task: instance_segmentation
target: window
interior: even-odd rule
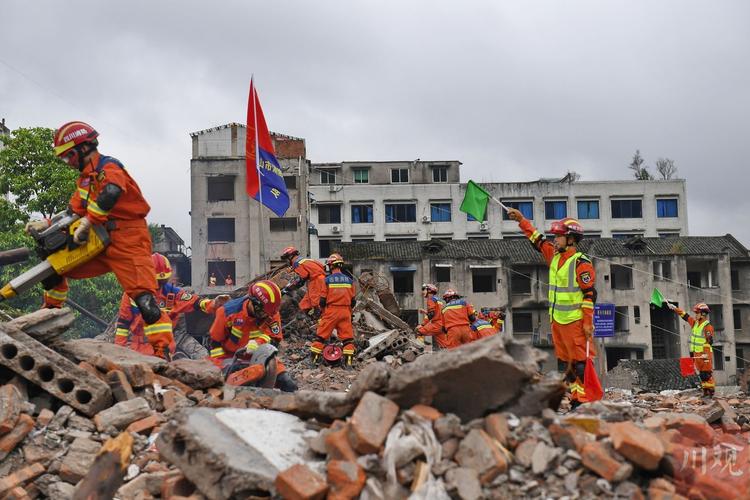
[[[406,203],[402,204],[385,204],[385,219],[386,223],[401,223],[416,222],[416,204],[410,203]]]
[[[407,168],[403,169],[391,169],[391,183],[409,183],[409,172]]]
[[[662,218],[674,218],[678,217],[678,199],[657,199],[657,217]]]
[[[658,235],[660,238],[679,237],[681,233],[677,232],[659,232]]]
[[[431,222],[451,222],[451,203],[430,203],[431,213]]]
[[[336,184],[336,169],[319,169],[320,175],[320,184]]]
[[[634,200],[625,200],[613,199],[611,202],[612,218],[642,218],[642,200],[638,199]]]
[[[656,280],[668,280],[672,278],[671,269],[671,261],[653,261],[653,273]]]
[[[351,207],[351,213],[352,223],[373,223],[373,206],[368,204],[360,204],[354,205],[354,203]]]
[[[731,278],[731,287],[733,291],[737,291],[741,290],[740,283],[740,278],[739,271],[737,270],[731,270],[730,274]]]
[[[212,275],[216,278],[216,286],[224,286],[225,280],[227,277],[231,277],[234,282],[237,282],[235,271],[235,261],[208,261],[207,270],[208,275],[205,283],[210,286],[210,279]]]
[[[478,221],[472,215],[468,214],[467,215],[467,221]],[[481,222],[486,222],[487,220],[487,211],[485,211],[485,216],[483,221]]]
[[[283,176],[286,188],[289,189],[296,189],[297,187],[297,177],[293,175],[287,175]]]
[[[208,202],[231,201],[235,199],[234,186],[235,180],[235,176],[223,175],[219,176],[207,177],[208,194],[207,199]]]
[[[612,233],[612,237],[613,239],[626,240],[632,238],[636,236],[643,236],[643,234],[641,233]]]
[[[447,283],[451,281],[451,267],[435,267],[435,276],[436,282],[441,283]]]
[[[629,290],[633,289],[632,271],[631,267],[616,264],[612,264],[610,269],[611,279],[611,288],[614,290]]]
[[[558,220],[567,217],[567,201],[545,201],[545,219],[550,220]]]
[[[207,223],[207,242],[235,242],[235,218],[208,218]]]
[[[597,232],[593,233],[584,232],[584,239],[601,239],[601,233]]]
[[[628,306],[615,306],[615,332],[629,332],[629,317]]]
[[[278,218],[269,218],[270,230],[272,232],[297,231],[297,217],[280,217]]]
[[[341,223],[341,205],[337,204],[332,204],[328,205],[318,205],[318,224],[337,224]]]
[[[432,171],[433,183],[447,183],[447,172],[448,168],[444,166],[440,166],[438,167],[433,167]]]
[[[744,371],[745,367],[745,349],[747,348],[742,347],[744,348],[737,347],[736,350],[736,359],[737,367],[738,371]]]
[[[696,288],[701,288],[701,273],[697,271],[687,271],[687,278],[689,287]]]
[[[577,215],[578,219],[599,219],[599,200],[577,200]]]
[[[723,304],[708,304],[711,311],[710,317],[710,321],[714,328],[717,334],[726,327],[724,326],[723,313]]]
[[[742,318],[741,309],[738,308],[734,308],[733,311],[734,330],[741,330],[742,328]]]
[[[339,239],[319,239],[319,257],[322,259],[326,259],[329,255],[335,251],[338,245],[342,241]]]
[[[474,293],[490,293],[496,291],[496,268],[472,268],[472,289]]]
[[[715,371],[724,370],[724,363],[723,346],[719,345],[713,345],[712,347],[714,355],[714,362],[713,367]]]
[[[635,324],[640,324],[641,320],[640,311],[640,306],[634,306],[634,316]]]
[[[533,333],[533,329],[532,312],[513,312],[512,317],[513,329],[514,333]]]
[[[369,168],[353,168],[353,179],[355,184],[365,184],[369,183]]]
[[[408,271],[392,271],[393,279],[393,289],[394,293],[414,293],[414,272]]]
[[[511,271],[511,292],[513,295],[520,294],[531,294],[531,277],[532,271],[530,268],[518,267],[514,267]]]
[[[520,211],[527,220],[533,220],[533,202],[529,201],[503,201],[503,204],[510,208],[514,208]],[[506,212],[503,210],[503,220],[510,220]]]

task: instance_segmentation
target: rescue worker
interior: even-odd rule
[[[292,246],[284,248],[280,257],[288,263],[298,277],[298,279],[286,285],[281,292],[285,295],[307,283],[307,290],[299,305],[300,310],[301,310],[315,319],[320,317],[320,312],[319,304],[325,285],[326,272],[323,264],[313,259],[305,258],[301,258],[298,250]]]
[[[472,336],[473,340],[478,340],[492,336],[498,333],[498,330],[488,321],[484,319],[478,318],[471,324]]]
[[[156,356],[168,358],[167,348],[173,340],[172,323],[167,314],[160,309],[156,300],[157,286],[151,255],[151,239],[145,218],[150,209],[137,184],[117,159],[102,155],[98,151],[98,132],[86,123],[77,121],[64,124],[54,134],[54,154],[79,171],[76,188],[69,202],[69,210],[81,216],[80,223],[73,234],[73,242],[80,245],[87,241],[92,225],[103,225],[108,229],[111,243],[103,252],[90,261],[62,275],[55,275],[43,281],[44,293],[44,308],[60,308],[67,298],[68,289],[67,278],[80,279],[98,276],[112,271],[127,295],[133,300],[145,322],[144,333]],[[27,233],[30,229],[43,230],[51,224],[49,220],[29,222],[26,226]]]
[[[471,324],[476,320],[476,313],[472,305],[467,302],[453,289],[449,289],[444,292],[443,297],[445,304],[442,309],[443,325],[443,332],[445,332],[447,337],[445,346],[440,346],[449,349],[455,348],[474,340],[471,328]]]
[[[480,319],[483,319],[491,324],[494,329],[498,332],[502,332],[504,325],[504,313],[499,310],[495,310],[488,308],[482,308],[481,311]]]
[[[449,343],[447,335],[443,329],[443,320],[442,311],[444,306],[444,302],[438,298],[438,288],[433,284],[422,284],[422,295],[426,302],[425,316],[421,325],[417,327],[417,333],[422,336],[433,336],[438,347],[445,349],[449,347]]]
[[[715,389],[715,381],[713,377],[713,349],[714,327],[709,323],[708,315],[711,311],[708,305],[702,302],[696,304],[693,308],[696,317],[691,317],[688,313],[672,304],[668,303],[669,308],[689,324],[692,330],[689,345],[690,354],[694,361],[695,365],[698,370],[704,397],[713,397]]]
[[[595,287],[595,271],[590,259],[577,250],[577,245],[582,239],[584,232],[580,223],[572,218],[566,218],[552,223],[550,231],[554,236],[553,241],[547,241],[517,209],[509,208],[508,216],[519,223],[520,228],[538,251],[540,251],[549,267],[549,285],[548,300],[553,342],[559,370],[566,374],[572,409],[587,401],[583,383],[585,370],[587,343],[590,344],[589,351],[591,356],[596,355],[593,340],[593,314],[597,293]]]
[[[281,291],[273,281],[263,280],[252,283],[249,287],[247,295],[231,300],[222,306],[217,308],[214,321],[210,329],[211,345],[209,359],[224,370],[228,369],[239,350],[245,351],[249,354],[263,344],[273,344],[274,339],[281,339],[281,324],[280,317]],[[297,386],[286,370],[281,360],[276,360],[278,374],[274,386],[286,392],[297,391]]]
[[[183,313],[194,311],[201,311],[208,314],[213,314],[216,308],[221,306],[230,299],[230,295],[219,295],[214,299],[202,298],[170,283],[172,272],[171,265],[167,257],[159,253],[154,253],[151,258],[155,268],[155,276],[158,286],[157,299],[160,308],[168,314],[174,329]],[[143,320],[139,310],[131,298],[127,294],[123,294],[120,305],[114,342],[118,345],[127,346],[134,350],[147,355],[154,355],[153,347],[145,340]],[[170,345],[170,352],[174,353],[176,347],[174,341]]]
[[[343,343],[343,354],[346,367],[351,367],[355,351],[353,340],[352,310],[356,303],[355,297],[356,293],[353,277],[347,273],[343,272],[344,260],[339,254],[333,253],[327,260],[326,264],[331,273],[324,280],[325,286],[322,293],[319,304],[322,314],[317,327],[316,339],[310,347],[313,363],[319,363],[322,352],[334,329],[336,329],[338,340]]]

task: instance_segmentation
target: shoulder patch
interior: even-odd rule
[[[586,272],[581,273],[580,278],[582,283],[585,284],[589,284],[591,281],[591,276],[590,272],[586,271]]]
[[[584,254],[581,254],[578,259],[579,262],[582,261],[590,263],[592,262],[590,258]]]
[[[193,295],[190,293],[185,293],[181,295],[181,299],[185,301],[188,301],[192,299]]]
[[[280,332],[280,327],[278,323],[276,322],[274,322],[271,326],[271,332],[276,335],[278,335]]]

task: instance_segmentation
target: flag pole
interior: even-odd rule
[[[491,195],[489,195],[490,199],[499,204],[501,208],[508,212],[509,209],[510,208],[505,205],[499,200],[493,196]]]
[[[259,246],[260,268],[265,269],[265,247],[264,243],[263,204],[262,184],[261,177],[262,173],[259,167],[260,158],[259,151],[259,138],[257,122],[258,109],[257,108],[257,91],[254,85],[254,75],[251,75],[252,99],[253,109],[255,144],[255,161],[256,172],[258,176],[258,189],[259,199],[258,212],[259,234]]]

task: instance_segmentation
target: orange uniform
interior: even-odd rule
[[[451,349],[472,341],[473,339],[471,324],[476,318],[476,313],[472,305],[466,302],[464,299],[459,298],[446,303],[442,310],[444,332],[446,333],[446,340],[445,345],[440,344],[440,340],[437,341],[441,347]]]
[[[281,329],[280,314],[278,313],[272,318],[259,320],[250,314],[248,304],[249,298],[245,296],[230,301],[217,309],[214,321],[210,329],[211,347],[210,357],[214,359],[223,360],[231,358],[237,350],[250,345],[248,351],[260,344],[273,342],[274,338],[281,339]]]
[[[125,346],[129,345],[131,349],[147,355],[154,355],[153,347],[147,342],[144,333],[144,323],[140,311],[134,302],[127,294],[123,294],[119,311],[115,336],[115,344]],[[212,299],[202,298],[170,283],[165,283],[160,289],[156,297],[159,307],[168,314],[175,328],[181,314],[192,311],[200,311],[210,314],[214,313],[214,303]],[[170,352],[175,352],[174,340],[170,345]]]
[[[471,327],[473,334],[473,339],[476,340],[489,337],[494,335],[498,333],[498,330],[489,322],[482,319],[478,319],[472,323]]]
[[[352,276],[342,272],[340,268],[334,267],[330,275],[324,278],[324,289],[319,303],[323,312],[317,328],[317,339],[311,346],[311,352],[315,355],[319,355],[322,351],[325,343],[331,336],[333,329],[336,329],[338,339],[344,343],[343,352],[344,356],[353,356],[355,350],[353,342],[353,327],[351,318],[356,292]]]
[[[446,349],[453,346],[443,328],[443,316],[442,311],[444,306],[444,302],[438,299],[435,295],[431,295],[427,300],[427,313],[422,324],[417,329],[418,333],[425,336],[433,336],[439,347]]]
[[[713,340],[715,332],[708,319],[698,320],[679,308],[675,308],[675,312],[685,321],[689,324],[693,332],[691,336],[690,354],[694,359],[695,366],[698,371],[701,382],[701,386],[705,394],[713,394],[715,390],[715,381],[713,377]],[[696,336],[705,338],[705,344],[697,346],[692,344],[693,336]],[[701,334],[696,334],[694,330],[699,330]]]
[[[319,262],[312,259],[295,256],[292,262],[292,267],[295,273],[303,280],[307,282],[307,289],[305,295],[299,304],[300,310],[308,310],[318,307],[325,287],[325,276],[326,278],[325,267]]]
[[[68,287],[66,278],[78,279],[94,277],[113,271],[125,292],[133,300],[143,293],[150,293],[156,296],[158,292],[153,263],[151,257],[151,240],[145,217],[151,210],[136,183],[118,160],[93,152],[90,159],[81,172],[76,182],[76,189],[70,200],[70,208],[77,214],[88,219],[94,224],[106,224],[109,231],[111,242],[104,252],[88,262],[70,271],[61,277],[56,276],[44,282],[45,288],[44,299],[45,307],[61,307],[67,297]],[[162,353],[163,349],[173,341],[171,319],[163,312],[156,322],[145,326],[144,330],[148,341],[157,353]],[[108,210],[99,205],[104,203],[100,195],[107,184],[116,185],[121,191],[113,206]]]

